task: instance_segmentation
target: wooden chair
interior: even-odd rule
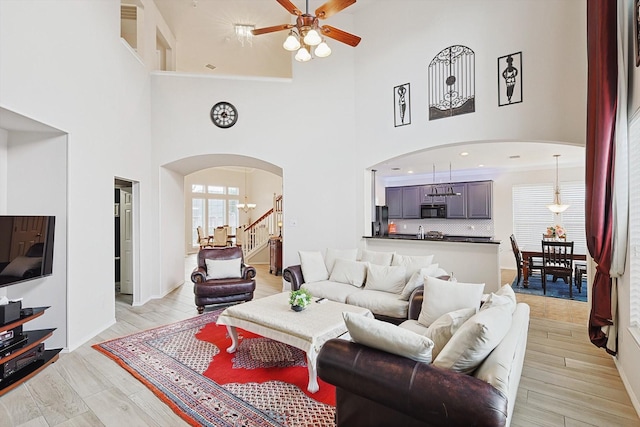
[[[216,227],[214,230],[213,240],[213,244],[211,244],[215,247],[224,247],[228,246],[227,232],[227,228],[225,227]]]
[[[206,247],[212,247],[213,245],[211,241],[210,237],[205,235],[201,226],[198,226],[197,229],[198,238],[198,242],[200,246],[200,250]]]
[[[517,269],[518,276],[518,280],[517,285],[519,286],[522,281],[523,277],[523,261],[522,254],[517,243],[514,233],[510,237],[512,249],[515,257]],[[532,258],[528,259],[530,260],[526,260],[529,264],[529,277],[531,274],[532,270],[542,270],[542,263]]]
[[[553,275],[554,283],[558,278],[562,278],[569,285],[570,295],[572,299],[573,279],[573,254],[574,242],[558,241],[550,241],[542,240],[543,265],[542,270],[542,279],[543,293],[546,294],[546,281],[547,275]]]

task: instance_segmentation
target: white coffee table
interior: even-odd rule
[[[234,353],[238,346],[238,339],[236,327],[298,348],[306,353],[309,376],[308,391],[314,394],[319,388],[317,380],[316,361],[317,355],[324,343],[330,339],[338,337],[348,332],[341,313],[347,311],[373,318],[371,311],[367,309],[331,301],[320,303],[313,302],[302,311],[298,312],[291,310],[289,303],[289,293],[285,292],[235,305],[224,310],[218,318],[217,325],[226,325],[232,342],[227,352]]]

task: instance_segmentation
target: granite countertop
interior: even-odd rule
[[[494,240],[492,236],[472,236],[450,235],[445,235],[441,238],[429,238],[421,239],[415,234],[402,234],[394,233],[387,236],[363,236],[364,238],[371,239],[396,240],[422,240],[430,242],[452,242],[475,243],[479,243],[500,244],[500,240]]]

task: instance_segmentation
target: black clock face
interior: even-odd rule
[[[238,117],[238,113],[235,107],[231,104],[227,102],[219,102],[213,106],[210,113],[213,123],[217,126],[221,128],[228,128],[234,125],[237,121]]]

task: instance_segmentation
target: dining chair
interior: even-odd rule
[[[524,261],[527,261],[529,266],[528,275],[531,276],[532,270],[542,270],[542,264],[541,260],[536,259],[532,257],[527,260],[523,260],[522,253],[519,248],[517,241],[514,234],[511,234],[510,239],[513,252],[515,257],[517,269],[518,279],[517,283],[518,287],[521,283],[523,278],[523,265]]]
[[[205,235],[201,226],[197,226],[198,242],[200,246],[200,250],[206,247],[212,247],[213,245],[210,237]]]
[[[553,241],[541,240],[543,257],[542,278],[543,293],[546,294],[546,283],[547,275],[553,275],[554,282],[560,277],[568,284],[571,298],[573,297],[573,256],[574,242],[558,241]]]
[[[227,235],[227,228],[225,227],[217,227],[214,229],[213,242],[213,246],[216,247],[224,247],[228,246]]]

